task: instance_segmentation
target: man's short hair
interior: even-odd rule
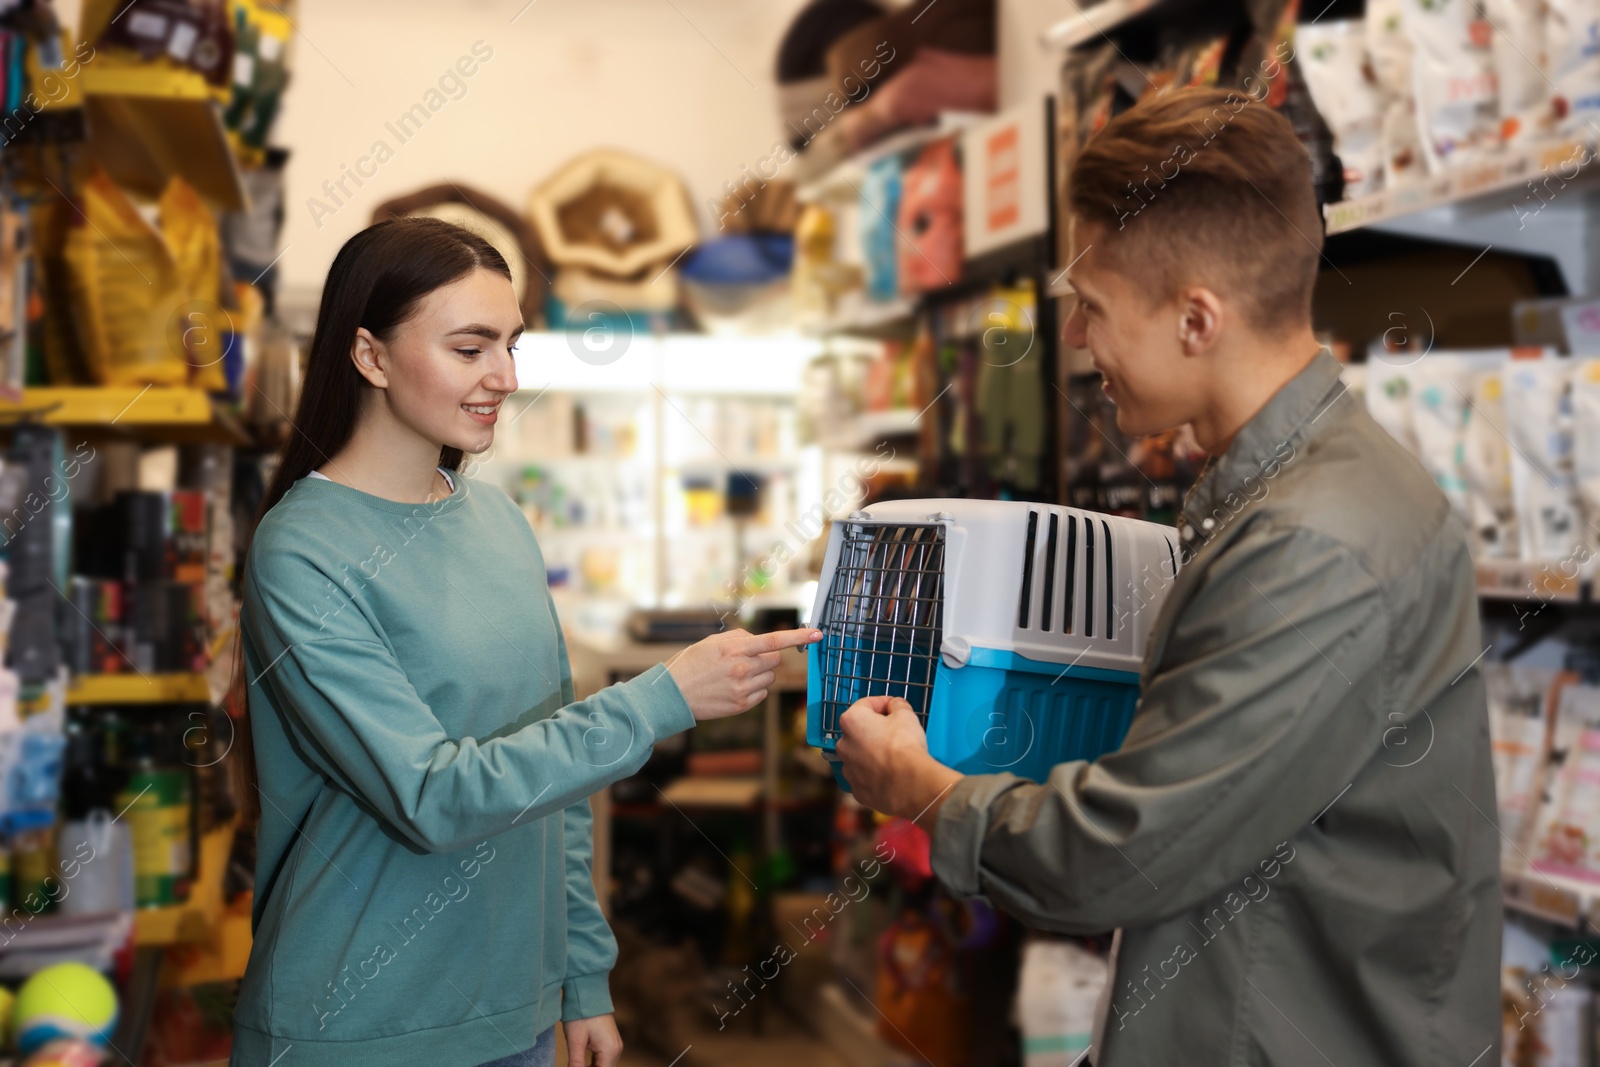
[[[1311,179],[1310,159],[1287,120],[1274,109],[1239,91],[1188,88],[1147,98],[1111,121],[1085,145],[1069,176],[1069,209],[1076,219],[1104,227],[1110,264],[1122,274],[1137,279],[1164,302],[1186,284],[1202,284],[1235,301],[1253,329],[1276,334],[1308,320],[1324,233]]]

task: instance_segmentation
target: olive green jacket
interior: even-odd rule
[[[981,894],[1034,927],[1076,935],[1119,929],[1109,1005],[1092,1055],[1097,1067],[1293,1065],[1479,1067],[1499,1062],[1500,854],[1474,577],[1464,530],[1424,470],[1344,390],[1337,361],[1323,351],[1249,422],[1191,493],[1179,522],[1186,563],[1177,575],[1140,576],[1136,589],[1168,582],[1144,663],[1139,707],[1122,748],[1095,761],[1059,763],[1042,785],[1006,773],[967,776],[951,789],[933,828],[933,870],[956,895]]]

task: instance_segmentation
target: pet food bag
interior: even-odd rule
[[[1469,0],[1404,0],[1401,23],[1413,47],[1411,73],[1424,158],[1431,175],[1472,161],[1498,145],[1498,92],[1491,45],[1494,30],[1482,16],[1481,5]]]
[[[1554,128],[1553,91],[1547,69],[1545,0],[1483,0],[1484,14],[1493,31],[1491,48],[1496,73],[1501,141],[1510,145],[1550,134]]]
[[[1600,358],[1577,360],[1572,378],[1573,436],[1573,460],[1575,481],[1584,521],[1585,543],[1592,546],[1600,545],[1600,535],[1595,530],[1600,524]]]
[[[1600,117],[1600,0],[1547,0],[1546,39],[1550,81],[1554,84],[1554,117],[1559,134],[1570,135],[1586,132],[1589,124]]]
[[[1498,365],[1492,369],[1477,372],[1472,377],[1472,401],[1467,410],[1463,447],[1463,464],[1468,496],[1469,520],[1474,556],[1486,558],[1515,558],[1519,555],[1521,538],[1513,490],[1511,463],[1512,453],[1503,429],[1506,425],[1502,368]]]
[[[229,334],[235,332],[233,318],[220,307],[221,249],[220,234],[215,218],[191,186],[174,176],[164,191],[159,206],[161,233],[170,251],[185,304],[168,323],[168,350],[187,360],[195,383],[209,392],[223,392],[228,386],[222,361]]]
[[[1382,179],[1383,147],[1381,142],[1382,98],[1366,59],[1366,26],[1359,20],[1304,24],[1295,30],[1296,55],[1315,105],[1333,135],[1335,151],[1342,165],[1346,200],[1378,191]]]
[[[1572,361],[1541,349],[1544,358],[1512,360],[1503,371],[1507,432],[1512,453],[1512,480],[1521,534],[1521,557],[1527,561],[1546,562],[1571,558],[1586,542],[1573,469]]]
[[[1420,457],[1420,449],[1414,427],[1411,400],[1411,381],[1418,357],[1404,353],[1391,353],[1380,344],[1375,344],[1369,349],[1365,386],[1365,400],[1369,415],[1413,455]]]
[[[1492,756],[1504,863],[1515,867],[1519,851],[1525,854],[1542,798],[1550,749],[1550,696],[1556,673],[1553,669],[1486,661],[1482,667],[1488,706]]]
[[[1474,395],[1479,377],[1498,368],[1509,357],[1506,349],[1466,352],[1432,352],[1411,368],[1408,379],[1412,428],[1417,444],[1417,456],[1465,524],[1473,522],[1466,456],[1467,429],[1474,416]]]
[[[1380,97],[1380,148],[1384,187],[1391,188],[1420,179],[1423,175],[1422,153],[1415,116],[1416,105],[1412,80],[1414,49],[1403,24],[1403,6],[1406,0],[1368,0],[1364,22],[1367,55]]]
[[[1553,749],[1558,761],[1549,781],[1545,802],[1539,809],[1528,855],[1536,870],[1600,883],[1600,688],[1586,685],[1567,685],[1560,690],[1555,718]]]
[[[1016,998],[1016,1013],[1022,1032],[1023,1067],[1072,1067],[1083,1059],[1092,1037],[1098,998],[1108,979],[1108,962],[1069,941],[1035,940],[1024,945]]]
[[[69,299],[81,347],[97,382],[109,385],[180,385],[189,380],[189,360],[168,346],[168,328],[184,298],[177,266],[167,241],[141,214],[104,171],[97,167],[79,190],[80,221],[67,227],[63,254]]]

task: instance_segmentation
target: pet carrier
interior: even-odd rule
[[[834,523],[812,619],[824,637],[809,649],[807,741],[834,762],[835,780],[849,789],[833,756],[841,713],[863,696],[886,694],[906,698],[925,727],[932,756],[965,773],[1009,772],[1040,782],[1057,762],[1097,757],[1119,745],[1134,712],[1146,636],[1179,564],[1175,530],[1161,525],[1054,505],[974,500],[921,500],[879,503]]]

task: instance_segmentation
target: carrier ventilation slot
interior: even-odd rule
[[[1052,616],[1054,585],[1058,547],[1058,516],[1052,512],[1048,517],[1048,528],[1041,600],[1041,630],[1048,632],[1052,629]]]
[[[1078,518],[1070,514],[1067,518],[1067,533],[1065,571],[1065,589],[1063,611],[1063,634],[1074,634],[1075,610],[1075,584],[1077,563]]]
[[[943,525],[847,523],[841,527],[842,541],[820,620],[821,725],[824,732],[836,736],[841,713],[863,696],[886,695],[905,698],[925,725],[942,644],[946,534]]]
[[[1033,570],[1038,519],[1038,513],[1030,510],[1026,529],[1018,619],[1018,628],[1029,629]]]
[[[1105,638],[1115,639],[1114,612],[1115,591],[1113,564],[1113,541],[1108,524],[1102,520],[1101,525],[1104,536],[1105,581],[1106,585],[1106,617]]]
[[[1086,518],[1084,523],[1085,535],[1085,606],[1084,617],[1085,623],[1084,636],[1093,638],[1094,634],[1094,625],[1095,575],[1094,571],[1095,557],[1095,542],[1094,521]]]

